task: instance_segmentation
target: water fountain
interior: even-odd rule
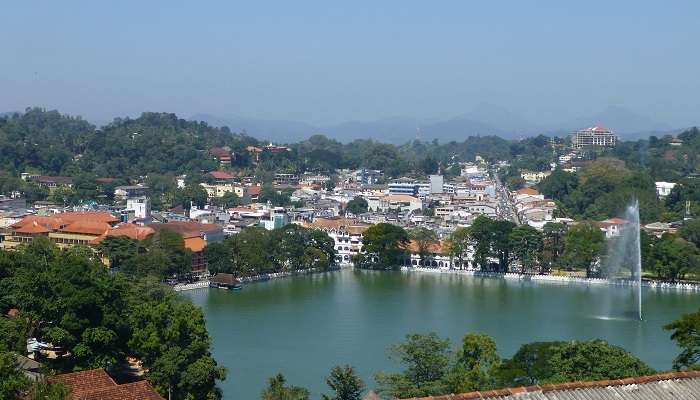
[[[603,272],[608,279],[620,279],[632,285],[636,292],[635,304],[636,308],[635,313],[637,318],[642,319],[642,282],[641,259],[639,204],[638,200],[634,200],[626,209],[623,218],[627,223],[620,228],[619,236],[609,240],[608,256],[605,263]]]

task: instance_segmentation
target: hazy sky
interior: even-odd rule
[[[323,123],[401,116],[444,118],[462,114],[481,102],[500,105],[536,121],[556,121],[619,105],[675,126],[691,125],[700,119],[700,1],[413,1],[238,1],[21,1],[3,1],[0,7],[0,111],[20,110],[31,105],[54,108],[95,120],[108,120],[115,116],[135,115],[145,110],[175,112],[185,117],[199,112]]]

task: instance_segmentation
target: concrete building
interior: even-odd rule
[[[340,264],[352,264],[352,260],[354,256],[362,252],[363,245],[362,241],[364,232],[369,228],[369,225],[357,222],[353,220],[345,218],[335,218],[331,219],[321,218],[316,218],[313,222],[305,225],[306,227],[321,230],[329,235],[334,241],[336,253],[336,261]]]
[[[133,211],[135,219],[141,219],[150,218],[151,214],[151,203],[149,198],[145,196],[140,196],[136,197],[131,197],[127,199],[126,211]]]
[[[444,187],[443,189],[444,181],[444,177],[441,175],[430,175],[429,178],[430,190],[430,194],[439,194],[444,192]]]
[[[388,194],[403,195],[416,196],[418,193],[418,184],[412,180],[404,179],[400,179],[402,180],[397,180],[388,184]]]
[[[615,147],[617,143],[618,138],[613,132],[606,128],[601,126],[595,126],[574,132],[571,137],[572,146],[577,149],[588,147]]]
[[[676,185],[676,183],[669,182],[665,182],[661,181],[662,182],[655,182],[657,196],[663,198],[667,197],[670,194],[672,190]]]

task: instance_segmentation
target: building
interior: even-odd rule
[[[339,264],[352,264],[353,257],[363,251],[363,233],[369,228],[368,224],[359,223],[347,218],[335,218],[331,219],[323,218],[316,218],[313,222],[305,225],[307,228],[318,229],[329,235],[334,241],[334,245],[336,252],[336,262]]]
[[[243,186],[230,183],[218,183],[214,184],[200,183],[200,185],[207,193],[207,198],[218,198],[223,197],[227,193],[233,193],[241,198],[245,195],[245,190]]]
[[[629,221],[619,218],[612,218],[606,220],[595,222],[595,224],[604,232],[606,240],[608,239],[620,236],[625,227],[631,223]]]
[[[533,183],[538,183],[550,175],[551,175],[551,171],[522,171],[521,174],[521,178],[528,182]]]
[[[46,237],[61,248],[72,247],[78,245],[88,245],[95,239],[104,234],[119,222],[118,218],[107,212],[67,212],[45,216],[31,215],[22,219],[8,228],[1,246],[6,249],[11,249],[23,243],[29,243],[39,236]]]
[[[506,388],[488,391],[450,394],[442,396],[415,398],[410,400],[464,400],[473,399],[496,400],[577,400],[581,399],[598,400],[666,400],[695,399],[700,398],[700,371],[680,371],[647,376],[584,382],[580,381],[556,384],[533,385],[525,387]]]
[[[260,219],[260,226],[267,230],[272,230],[281,228],[285,226],[290,223],[290,219],[286,211],[283,207],[276,207],[274,208],[268,211],[268,212],[265,216]]]
[[[444,179],[443,175],[429,175],[430,194],[440,194],[444,192]]]
[[[220,166],[225,167],[230,167],[233,159],[233,154],[230,147],[225,146],[223,147],[217,147],[210,149],[209,153],[219,162]]]
[[[144,380],[122,384],[118,384],[106,373],[104,369],[96,369],[50,376],[47,380],[51,383],[62,383],[67,387],[70,393],[68,398],[71,400],[124,400],[128,399],[149,400],[164,400],[164,398],[158,394],[148,381]]]
[[[228,172],[224,171],[212,171],[207,174],[208,178],[216,184],[224,184],[231,183],[235,180],[236,176]]]
[[[49,189],[50,192],[58,188],[73,188],[73,180],[71,177],[59,176],[37,176],[30,179],[35,182],[40,186]]]
[[[134,211],[134,219],[143,219],[150,218],[151,214],[151,206],[150,199],[145,196],[140,196],[134,197],[127,198],[126,211]]]
[[[417,241],[411,240],[406,244],[405,249],[409,255],[405,258],[403,264],[404,266],[442,269],[451,269],[453,266],[448,244],[444,241],[437,241],[428,243],[422,255],[419,243]],[[468,268],[468,262],[466,266]]]
[[[388,212],[392,211],[397,212],[409,212],[422,209],[422,201],[418,198],[410,195],[402,194],[384,194],[378,195],[367,196],[366,199],[368,203],[368,210],[378,212]]]
[[[613,132],[606,128],[601,126],[595,126],[574,132],[571,137],[572,146],[577,149],[588,147],[615,147],[618,140],[617,136]]]
[[[147,225],[154,230],[167,229],[175,232],[183,237],[185,248],[189,249],[192,253],[192,273],[196,275],[202,275],[207,273],[207,265],[203,251],[208,243],[219,242],[223,241],[225,237],[222,226],[214,224],[206,224],[188,221],[172,221],[165,223],[158,223]]]
[[[147,194],[148,187],[144,185],[130,185],[126,186],[117,186],[114,191],[114,195],[115,199],[120,200],[125,200],[129,198],[146,196]]]
[[[418,193],[418,184],[411,180],[405,179],[401,179],[392,182],[388,184],[388,194],[403,195],[416,196]]]
[[[657,196],[663,198],[667,197],[671,192],[672,190],[676,185],[676,183],[666,182],[655,182]]]

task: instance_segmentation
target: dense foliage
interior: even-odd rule
[[[0,337],[6,349],[22,352],[29,335],[65,349],[71,356],[44,360],[49,368],[57,372],[104,368],[109,371],[120,371],[127,357],[135,357],[143,362],[147,378],[161,394],[171,393],[173,399],[221,397],[214,383],[225,377],[225,371],[216,364],[210,353],[210,342],[201,310],[154,280],[134,274],[112,274],[97,260],[90,249],[79,247],[61,251],[46,239],[38,238],[16,252],[0,252],[0,314],[5,315],[10,308],[17,308],[21,314],[16,318],[0,317]]]
[[[244,277],[267,273],[291,271],[308,269],[325,270],[335,265],[335,254],[334,241],[325,233],[319,230],[304,228],[294,223],[281,228],[269,231],[262,228],[252,227],[243,229],[241,233],[231,236],[221,243],[212,243],[207,246],[204,251],[209,264],[209,270],[214,273],[221,272],[232,273],[240,277]]]
[[[496,342],[489,336],[473,333],[465,335],[459,348],[452,350],[449,341],[431,333],[407,335],[406,341],[390,348],[390,355],[403,366],[404,370],[398,373],[380,373],[375,376],[382,393],[393,398],[405,398],[494,389],[498,388],[578,381],[612,379],[653,374],[653,370],[637,358],[620,347],[611,345],[601,340],[561,342],[545,342],[525,344],[509,359],[501,359],[497,353]]]

